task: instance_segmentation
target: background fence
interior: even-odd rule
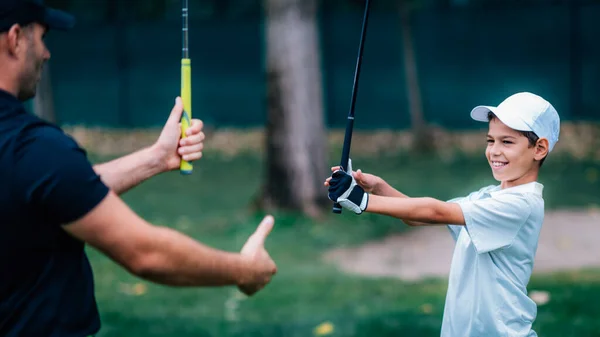
[[[566,1],[540,5],[515,5],[511,2],[489,6],[428,6],[413,12],[412,25],[425,116],[428,121],[449,128],[468,128],[475,125],[468,117],[469,109],[478,104],[495,104],[516,91],[530,91],[540,94],[552,102],[564,120],[599,120],[600,102],[597,95],[600,89],[599,3]],[[50,62],[58,123],[116,127],[145,127],[162,125],[179,90],[180,70],[180,8],[173,2],[159,19],[141,20],[124,15],[122,20],[108,21],[101,17],[101,1],[95,1],[91,7],[74,1],[70,8],[80,20],[75,30],[67,33],[53,32],[47,38],[53,57]],[[215,17],[191,6],[190,43],[193,71],[193,114],[216,127],[244,127],[263,126],[266,118],[266,96],[264,20],[259,7],[255,7],[243,15]],[[358,129],[383,128],[402,129],[410,126],[404,75],[400,21],[397,10],[375,8],[372,12],[366,44],[356,109]],[[319,16],[321,40],[326,122],[329,127],[343,127],[349,106],[362,14],[361,5],[343,9],[334,2],[322,4]]]

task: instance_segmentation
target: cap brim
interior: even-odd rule
[[[44,22],[50,29],[57,30],[69,30],[73,28],[75,24],[75,17],[69,13],[59,10],[51,8],[46,8],[44,18]]]
[[[471,118],[477,121],[484,122],[488,122],[488,113],[490,112],[494,112],[495,114],[495,107],[489,106],[476,106],[471,112]]]
[[[513,114],[505,113],[502,110],[492,106],[476,106],[471,112],[471,118],[477,121],[484,122],[488,122],[488,113],[491,112],[503,123],[509,127],[515,130],[524,131],[532,131],[531,127],[524,122],[523,120],[517,117]]]

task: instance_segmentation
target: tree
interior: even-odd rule
[[[400,21],[402,42],[404,57],[405,82],[406,84],[412,133],[413,133],[413,149],[418,153],[428,152],[434,146],[431,138],[427,132],[427,126],[423,111],[423,106],[416,59],[411,22],[411,15],[413,8],[418,0],[399,0],[397,3]]]
[[[39,117],[49,122],[53,123],[57,122],[55,113],[54,104],[54,100],[51,80],[50,75],[50,65],[48,61],[44,66],[42,70],[41,78],[36,91],[36,94],[33,100],[33,112]]]
[[[313,217],[319,214],[321,205],[329,205],[326,193],[322,184],[327,171],[326,155],[327,145],[324,123],[320,52],[316,19],[317,5],[316,0],[265,0],[266,32],[268,120],[266,130],[266,179],[259,206],[264,209],[276,208],[300,211]]]

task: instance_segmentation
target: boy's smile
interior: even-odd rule
[[[508,162],[500,161],[492,161],[492,168],[495,170],[499,170],[503,168],[507,165],[508,165]]]
[[[489,131],[487,137],[486,157],[491,167],[495,179],[501,182],[501,187],[505,188],[531,182],[537,180],[538,166],[536,160],[536,146],[531,146],[528,139],[518,131],[510,128],[501,122],[498,118],[494,118],[489,123]]]

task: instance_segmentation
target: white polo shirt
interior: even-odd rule
[[[464,215],[466,226],[452,225],[447,226],[456,242],[452,260],[441,333],[441,337],[502,336],[538,336],[531,328],[537,314],[536,304],[528,297],[526,288],[532,272],[534,259],[544,215],[543,184],[533,182],[501,190],[499,186],[488,186],[465,197],[448,200],[460,204]]]

